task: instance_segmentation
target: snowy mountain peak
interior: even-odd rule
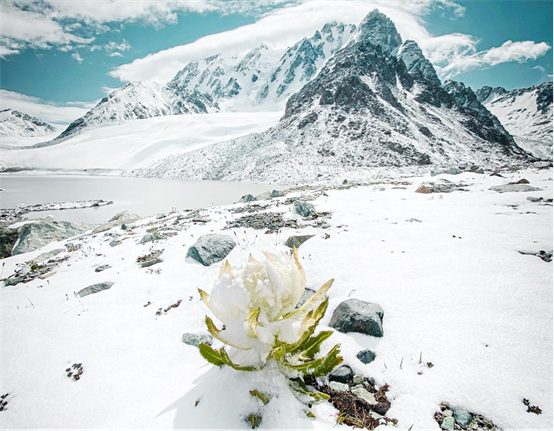
[[[349,43],[350,44],[359,42],[364,40],[381,47],[386,54],[391,54],[401,46],[402,40],[393,21],[377,9],[373,9],[361,22]]]
[[[56,128],[52,125],[37,118],[9,108],[4,110],[0,111],[0,137],[16,138],[23,137],[35,137],[46,136],[55,132]]]
[[[435,70],[432,64],[424,55],[418,44],[412,40],[406,40],[401,46],[398,53],[398,57],[403,60],[409,73],[417,80],[425,79],[440,87],[441,82],[437,75]]]
[[[500,87],[494,88],[484,87],[476,92],[478,96],[488,110],[498,118],[502,124],[514,137],[518,145],[537,157],[552,160],[553,154],[552,146],[553,134],[553,82],[546,82],[536,86],[508,91]]]
[[[477,98],[483,105],[507,93],[508,92],[505,88],[501,87],[496,87],[484,86],[476,91]]]

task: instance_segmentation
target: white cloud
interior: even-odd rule
[[[484,51],[471,53],[471,50],[467,53],[459,55],[455,55],[448,59],[448,64],[439,69],[440,76],[446,79],[449,79],[460,74],[474,70],[488,68],[502,63],[513,62],[523,63],[529,60],[535,60],[548,52],[551,48],[546,42],[523,41],[519,42],[507,41],[499,47],[494,47]]]
[[[113,52],[107,55],[110,57],[124,57],[122,53],[120,52]]]
[[[80,54],[78,53],[74,53],[70,56],[74,59],[80,64],[81,64],[84,60]]]
[[[38,98],[11,91],[0,89],[0,111],[9,108],[20,111],[48,122],[58,124],[68,124],[74,120],[84,115],[95,103],[77,102],[68,102],[64,106],[60,106],[51,102],[44,101]]]

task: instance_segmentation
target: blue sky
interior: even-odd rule
[[[364,0],[307,1],[299,0],[202,0],[181,3],[163,0],[152,2],[108,2],[100,0],[57,2],[53,0],[4,0],[2,5],[3,24],[0,28],[0,86],[2,90],[2,108],[11,107],[51,117],[46,120],[63,123],[83,112],[111,89],[122,86],[125,82],[144,79],[165,82],[189,61],[223,51],[240,53],[263,42],[282,47],[290,45],[332,20],[358,23],[369,10],[377,7],[393,19],[403,37],[417,40],[443,78],[460,80],[476,89],[484,85],[512,88],[529,86],[552,79],[552,1],[472,1],[420,0],[416,3]]]

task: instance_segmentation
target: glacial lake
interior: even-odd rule
[[[218,181],[197,181],[117,177],[109,176],[32,175],[1,174],[0,179],[0,203],[0,208],[13,208],[20,204],[36,204],[99,199],[107,201],[113,201],[113,205],[81,209],[34,212],[26,214],[25,218],[34,219],[53,216],[55,220],[66,221],[74,221],[97,224],[106,222],[119,212],[130,211],[142,217],[168,212],[175,208],[179,211],[233,203],[238,201],[245,194],[257,195],[272,190],[282,190],[284,187],[267,185]]]

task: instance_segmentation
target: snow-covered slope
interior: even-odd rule
[[[10,109],[6,109],[1,111],[0,112],[0,138],[18,138],[41,137],[50,135],[56,131],[56,127],[46,122],[16,110]]]
[[[333,22],[327,24],[310,38],[304,38],[284,51],[275,49],[262,45],[243,56],[227,57],[221,54],[198,61],[191,62],[177,74],[167,86],[176,91],[197,91],[208,94],[221,105],[221,109],[226,111],[282,109],[288,97],[298,90],[315,76],[325,61],[344,45],[356,27]]]
[[[235,180],[259,182],[299,183],[312,181],[322,174],[334,175],[343,172],[364,172],[370,167],[466,164],[471,162],[485,165],[502,164],[515,160],[524,161],[527,157],[495,118],[480,104],[471,90],[460,83],[449,82],[443,89],[416,43],[412,41],[400,51],[400,58],[395,57],[401,45],[400,36],[391,20],[375,9],[359,26],[352,41],[327,61],[318,75],[288,100],[284,117],[277,126],[263,133],[248,136],[161,161],[140,172],[145,176]],[[409,52],[410,71],[402,59]],[[387,34],[375,33],[375,28],[381,29]]]
[[[386,416],[397,419],[398,426],[378,427],[382,430],[441,430],[433,417],[443,401],[483,415],[504,430],[550,430],[553,422],[552,264],[518,251],[552,250],[552,207],[527,200],[529,193],[495,193],[489,187],[524,178],[541,190],[530,195],[552,200],[552,170],[503,172],[505,178],[467,173],[444,178],[469,184],[468,191],[435,196],[415,193],[416,188],[431,177],[409,179],[404,189],[386,182],[368,187],[291,193],[280,199],[262,201],[263,208],[238,204],[170,215],[160,220],[153,217],[101,234],[55,242],[39,250],[4,259],[3,278],[11,276],[18,266],[54,249],[63,249],[54,259],[60,261],[49,278],[0,288],[1,395],[8,393],[6,410],[1,412],[2,429],[251,429],[244,419],[248,414],[260,412],[264,419],[259,429],[353,429],[336,423],[339,412],[327,401],[312,404],[315,418],[306,418],[307,406],[292,395],[287,380],[269,372],[242,372],[207,364],[196,347],[182,343],[183,333],[206,335],[205,316],[212,314],[199,298],[197,287],[211,293],[221,265],[206,267],[184,259],[186,251],[201,236],[209,233],[228,234],[240,242],[227,257],[232,266],[245,264],[250,254],[263,261],[262,251],[289,252],[284,243],[290,235],[315,235],[298,249],[309,289],[316,289],[332,277],[336,281],[329,291],[330,305],[317,331],[328,330],[332,313],[343,300],[356,299],[379,304],[384,311],[383,338],[335,331],[322,345],[322,354],[339,342],[344,360],[359,375],[374,379],[379,386],[388,384],[391,407]],[[326,230],[312,226],[316,221],[300,221],[302,228],[283,227],[278,234],[249,228],[224,229],[227,223],[245,215],[260,216],[267,212],[294,220],[292,205],[285,200],[312,195],[316,212],[331,212]],[[88,286],[108,281],[115,283],[110,289],[78,299],[74,293]],[[135,260],[154,251],[163,249],[161,263],[142,269]],[[85,371],[77,382],[67,377],[64,370],[79,362]],[[140,244],[141,238],[149,232],[175,235],[154,243]],[[253,388],[273,396],[266,407],[248,394]],[[356,355],[367,348],[377,355],[371,363],[363,364]],[[542,415],[528,413],[523,398],[542,408]],[[99,273],[94,270],[103,264],[112,266]],[[197,217],[208,222],[195,223]]]
[[[513,135],[518,145],[538,157],[552,160],[553,154],[553,82],[546,82],[536,86],[508,91],[500,87],[493,89],[489,87],[484,87],[477,91],[479,99],[500,121],[505,128]]]
[[[49,170],[82,170],[87,169],[91,172],[114,170],[119,172],[136,169],[165,156],[174,155],[227,139],[239,137],[249,133],[260,132],[276,124],[280,116],[278,111],[268,113],[236,113],[196,114],[156,117],[143,120],[133,120],[120,125],[86,129],[81,133],[69,137],[56,145],[35,148],[13,149],[5,147],[1,149],[0,170],[10,168]]]
[[[45,144],[50,146],[87,129],[91,129],[109,125],[120,124],[133,120],[150,118],[159,116],[215,112],[219,109],[210,96],[193,91],[185,91],[175,92],[170,88],[162,86],[156,83],[134,82],[128,84],[121,88],[112,92],[82,117],[74,121],[53,141]]]

